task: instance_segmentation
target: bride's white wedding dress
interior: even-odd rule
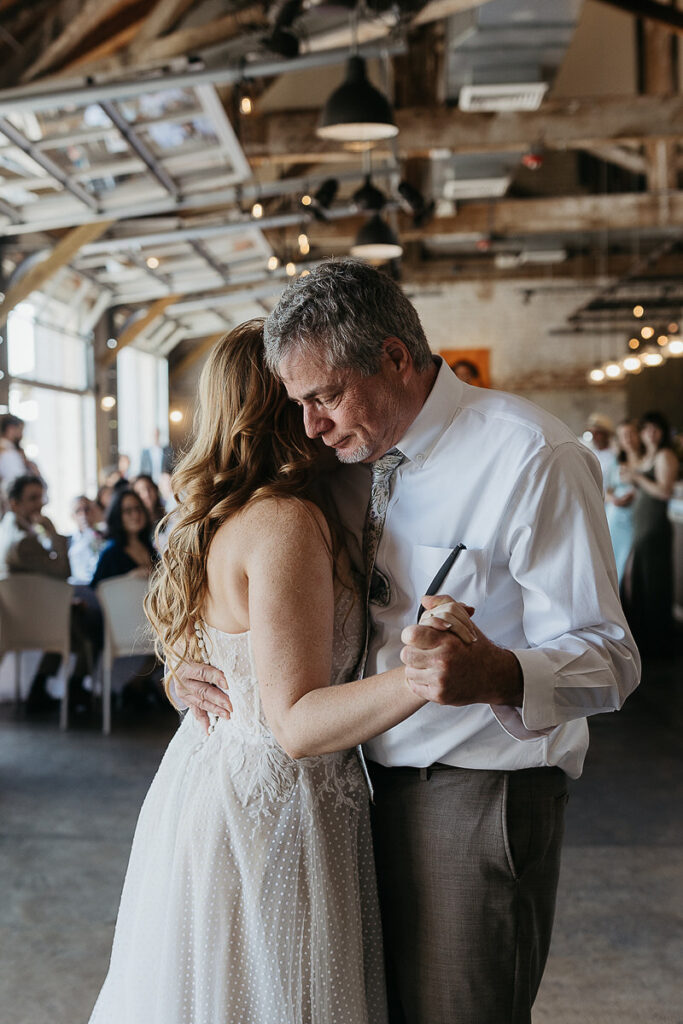
[[[141,810],[121,900],[109,971],[89,1024],[386,1024],[381,936],[369,823],[367,788],[354,751],[293,760],[278,745],[262,712],[248,633],[229,635],[204,624],[199,630],[209,662],[224,671],[234,711],[230,721],[216,720],[207,736],[191,714],[187,714],[167,750]],[[356,661],[361,637],[358,608],[342,597],[335,613],[334,683],[345,682]]]

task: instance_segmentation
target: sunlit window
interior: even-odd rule
[[[122,350],[117,357],[118,417],[119,451],[131,458],[131,473],[138,473],[142,450],[155,444],[157,430],[162,445],[168,443],[169,406],[168,401],[168,360],[129,347]]]
[[[79,334],[79,310],[71,308],[65,303],[34,293],[31,299],[18,305],[8,317],[7,333],[9,384],[9,410],[25,422],[22,448],[27,458],[36,465],[47,486],[48,501],[45,511],[62,533],[70,533],[73,528],[70,509],[73,498],[80,493],[95,494],[97,485],[94,398],[88,381],[89,347],[87,340]]]

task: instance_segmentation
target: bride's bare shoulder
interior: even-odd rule
[[[220,527],[215,538],[219,546],[223,544],[238,545],[245,553],[285,545],[291,550],[296,549],[310,549],[311,545],[330,547],[330,531],[325,516],[317,505],[311,501],[297,497],[263,497],[252,502]]]

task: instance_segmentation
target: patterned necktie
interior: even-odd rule
[[[389,582],[384,575],[375,568],[375,560],[380,539],[383,531],[390,495],[391,477],[404,458],[404,454],[394,447],[372,465],[372,481],[370,498],[363,531],[363,552],[366,577],[365,609],[366,615],[366,641],[362,657],[359,665],[358,676],[364,671],[368,650],[370,630],[369,607],[370,603],[386,606],[390,599]]]

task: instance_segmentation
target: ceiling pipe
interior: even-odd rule
[[[349,55],[348,47],[312,53],[291,60],[261,61],[231,66],[203,67],[178,73],[154,74],[139,78],[130,78],[101,82],[91,79],[80,79],[72,85],[59,87],[55,81],[49,88],[43,83],[38,83],[38,87],[20,87],[0,91],[0,116],[28,110],[35,113],[69,105],[82,106],[110,101],[118,101],[175,88],[192,88],[199,85],[233,85],[249,79],[278,76],[298,71],[313,69],[346,62]],[[396,39],[359,45],[358,54],[367,59],[376,59],[383,56],[405,54],[408,45],[402,40]]]

